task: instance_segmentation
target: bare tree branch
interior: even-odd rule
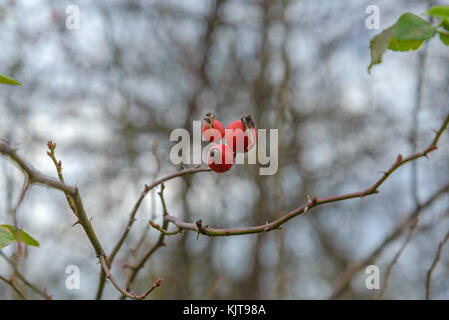
[[[136,203],[131,211],[130,216],[128,223],[119,240],[113,249],[109,257],[107,262],[110,267],[116,255],[120,249],[124,242],[135,220],[135,217],[139,208],[141,204],[148,192],[157,186],[162,184],[167,181],[181,176],[193,174],[201,172],[207,172],[212,170],[210,168],[194,167],[195,168],[185,169],[177,172],[164,177],[154,182],[150,185],[145,185],[144,189]],[[104,272],[100,275],[100,279],[96,297],[97,300],[101,298],[104,286],[105,276]]]
[[[211,228],[203,225],[201,220],[191,223],[181,221],[175,217],[168,215],[163,197],[162,188],[160,195],[164,210],[164,219],[160,237],[153,247],[148,250],[131,271],[127,287],[131,285],[135,277],[150,256],[163,244],[163,240],[166,234],[162,230],[166,231],[169,222],[175,224],[179,231],[185,229],[209,236],[225,236],[258,233],[281,229],[282,224],[297,216],[319,205],[356,198],[362,198],[379,192],[379,188],[395,170],[406,163],[422,157],[427,157],[429,153],[437,149],[437,144],[442,134],[449,124],[449,114],[445,119],[441,127],[437,132],[435,138],[427,148],[420,152],[415,153],[404,158],[400,154],[394,163],[373,185],[362,191],[319,199],[308,197],[307,203],[297,208],[274,221],[263,225],[245,228],[223,229]],[[148,291],[139,296],[129,292],[119,286],[110,273],[109,266],[113,259],[108,259],[98,239],[88,218],[79,193],[78,188],[69,186],[64,183],[61,170],[62,166],[61,162],[57,162],[54,153],[55,145],[49,141],[49,156],[54,160],[60,181],[44,175],[34,169],[18,156],[15,150],[4,140],[0,140],[0,153],[8,157],[24,171],[30,184],[42,184],[61,191],[65,193],[69,204],[85,232],[99,259],[104,273],[118,291],[124,296],[136,299],[143,299],[157,286],[153,285]],[[126,238],[134,219],[135,215],[143,199],[150,189],[168,180],[185,175],[211,170],[207,168],[196,167],[191,169],[185,169],[160,179],[145,188],[131,213],[128,225],[113,252],[113,258],[118,251]],[[418,206],[419,210],[424,206]]]
[[[428,157],[429,153],[437,149],[437,144],[442,134],[447,127],[449,122],[449,115],[447,115],[441,127],[437,132],[435,137],[429,146],[422,151],[410,155],[405,158],[401,155],[398,155],[397,159],[389,169],[383,173],[382,177],[376,181],[373,185],[362,191],[318,199],[309,197],[307,203],[297,208],[272,222],[257,226],[250,227],[226,229],[212,228],[203,225],[201,220],[192,223],[184,222],[173,216],[166,216],[165,220],[174,224],[179,228],[193,231],[208,236],[225,236],[251,234],[271,231],[280,229],[282,225],[291,219],[301,214],[305,213],[309,210],[320,205],[335,202],[356,198],[362,198],[374,194],[379,193],[378,189],[396,169],[407,163],[422,157]]]
[[[368,256],[362,260],[355,261],[349,265],[335,282],[329,299],[336,299],[341,296],[351,280],[360,269],[378,257],[383,250],[393,241],[398,238],[409,225],[411,221],[417,217],[422,211],[428,207],[441,196],[449,192],[449,182],[433,194],[427,201],[415,207],[414,211],[399,223],[397,225],[389,236]]]
[[[113,277],[107,265],[105,256],[100,256],[99,259],[103,269],[106,274],[106,276],[111,282],[117,290],[123,294],[123,295],[132,299],[138,300],[145,299],[155,288],[160,286],[162,279],[158,279],[146,292],[141,295],[137,296],[130,292],[129,292],[121,287]]]
[[[127,282],[126,289],[130,288],[138,273],[142,269],[146,262],[153,254],[156,250],[165,245],[164,242],[165,234],[161,233],[156,243],[147,250],[142,257],[135,266],[129,266],[130,271],[127,278]],[[163,218],[168,217],[168,213],[163,193],[165,187],[163,183],[161,183],[161,190],[158,194],[160,198],[162,204],[163,210]],[[164,220],[162,229],[166,229],[168,225],[168,221]],[[122,295],[121,299],[125,299],[125,295]]]
[[[50,300],[52,299],[51,295],[49,295],[46,291],[39,288],[35,285],[28,281],[20,272],[17,267],[4,253],[0,251],[0,256],[1,256],[7,261],[9,265],[13,268],[14,274],[16,276],[27,286],[45,299]]]
[[[406,247],[409,243],[415,231],[419,221],[419,216],[417,215],[414,219],[411,226],[408,234],[404,242],[399,250],[395,255],[393,259],[387,267],[386,273],[385,274],[384,281],[380,290],[375,296],[374,298],[376,299],[380,299],[388,287],[388,283],[390,275],[394,265],[395,265],[399,258],[402,254]]]
[[[448,231],[442,241],[439,242],[437,252],[430,268],[427,272],[426,279],[426,299],[428,300],[430,299],[431,291],[431,277],[434,270],[440,259],[442,250],[445,244],[448,242],[449,238],[449,231]]]
[[[42,184],[60,190],[64,192],[71,208],[73,204],[74,213],[78,219],[76,223],[81,225],[85,232],[100,262],[103,271],[117,290],[131,298],[136,299],[143,299],[157,287],[161,284],[159,279],[147,292],[139,296],[129,292],[119,286],[111,274],[106,262],[106,256],[88,217],[86,212],[80,195],[77,187],[73,187],[66,185],[63,181],[62,172],[61,170],[62,166],[61,162],[57,162],[55,157],[56,168],[59,176],[59,181],[41,174],[41,173],[34,169],[18,156],[15,149],[14,151],[5,140],[0,140],[0,153],[7,156],[21,168],[29,178],[29,184]],[[56,145],[49,141],[48,146],[50,150],[49,156],[54,158],[54,150]]]
[[[12,213],[13,226],[17,241],[17,249],[16,256],[21,258],[22,254],[22,244],[21,235],[19,231],[17,215],[17,212],[20,205],[23,201],[28,190],[30,186],[30,185],[28,177],[25,177],[25,179],[19,198],[15,207],[13,208]]]
[[[2,276],[0,276],[0,280],[1,280],[10,286],[17,294],[22,300],[27,300],[26,296],[21,292],[21,291],[15,284],[12,280],[9,280]]]

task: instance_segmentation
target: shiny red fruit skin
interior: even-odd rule
[[[245,153],[252,149],[256,143],[257,139],[257,129],[252,127],[254,139],[250,141],[248,134],[246,131],[247,130],[241,120],[234,120],[227,128],[225,134],[225,140],[227,145],[235,152],[240,153],[244,152]],[[239,139],[243,139],[243,146],[238,144]]]
[[[207,157],[207,162],[209,167],[214,171],[218,173],[222,173],[227,171],[232,167],[234,158],[233,153],[233,151],[227,146],[223,144],[215,144],[209,151]],[[220,152],[220,156],[218,160],[214,162],[211,158],[211,152],[214,148]]]
[[[222,139],[225,135],[225,129],[223,125],[220,121],[213,119],[212,123],[213,127],[212,129],[208,126],[210,125],[206,122],[204,123],[203,130],[203,136],[206,141],[213,142],[217,142]],[[216,133],[219,137],[219,139],[213,139],[215,138],[213,132],[212,134],[212,130]]]

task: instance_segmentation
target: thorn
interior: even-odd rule
[[[270,230],[270,228],[268,220],[267,219],[265,225],[266,225],[268,226],[264,228],[263,232],[271,231]]]
[[[308,194],[306,195],[307,199],[307,203],[305,208],[303,214],[306,214],[310,206],[313,205],[314,201],[316,201],[316,200],[315,196],[312,200]]]
[[[397,157],[396,163],[397,162],[398,163],[402,161],[403,159],[402,153],[401,155],[400,153]]]
[[[80,224],[80,222],[78,219],[76,222],[72,224],[72,228],[73,227],[78,224]]]

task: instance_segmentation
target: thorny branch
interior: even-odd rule
[[[380,299],[388,287],[388,283],[393,267],[396,263],[410,241],[418,224],[419,220],[419,216],[417,215],[414,219],[410,227],[410,229],[404,242],[401,247],[387,267],[385,274],[384,280],[379,292],[375,295],[374,299]]]
[[[27,298],[26,297],[16,285],[13,281],[14,280],[10,279],[9,280],[2,276],[0,276],[0,280],[4,282],[10,286],[22,300],[27,300]]]
[[[42,184],[61,191],[65,193],[70,206],[77,219],[76,224],[80,224],[84,230],[100,262],[104,272],[116,289],[125,295],[133,299],[142,299],[144,298],[160,285],[160,279],[157,280],[148,291],[143,294],[138,296],[121,288],[112,276],[106,261],[106,256],[88,217],[86,212],[80,195],[77,187],[72,187],[65,184],[62,175],[62,164],[54,159],[58,173],[59,181],[50,177],[45,176],[27,164],[5,140],[0,140],[0,153],[8,157],[19,166],[28,178],[29,184]],[[48,146],[50,150],[49,155],[53,160],[56,145],[49,141]]]
[[[13,269],[14,273],[14,275],[18,278],[28,287],[41,296],[45,299],[47,300],[51,300],[52,296],[48,294],[45,290],[42,290],[35,285],[28,281],[20,272],[17,267],[4,253],[0,251],[0,256],[2,256]]]
[[[22,246],[21,235],[19,231],[18,223],[17,218],[17,211],[20,205],[23,201],[28,190],[30,186],[29,180],[28,177],[26,177],[18,200],[16,205],[13,209],[12,212],[12,216],[14,232],[16,233],[17,243],[17,249],[16,256],[18,257],[22,256]]]
[[[156,243],[148,249],[138,261],[135,266],[128,266],[129,270],[129,273],[127,277],[127,282],[126,289],[130,288],[136,277],[139,271],[142,269],[146,262],[153,254],[156,250],[165,245],[164,242],[165,234],[161,233]],[[163,217],[165,218],[168,214],[163,192],[164,192],[165,187],[163,183],[161,183],[161,190],[158,194],[160,198],[163,209]],[[164,220],[163,224],[162,229],[166,229],[168,225],[168,221]],[[121,299],[124,299],[126,296],[122,295]]]
[[[160,278],[143,294],[138,296],[127,291],[138,272],[143,266],[149,257],[161,246],[166,235],[178,233],[185,229],[209,236],[225,236],[258,233],[281,229],[282,225],[291,219],[319,205],[356,198],[362,198],[379,192],[378,188],[383,184],[394,171],[406,163],[422,157],[428,157],[429,153],[437,149],[438,141],[449,124],[449,115],[447,115],[440,129],[436,132],[436,136],[428,147],[422,151],[410,155],[404,158],[400,154],[393,164],[373,185],[362,191],[318,199],[309,197],[306,203],[272,222],[258,226],[243,228],[222,229],[212,228],[203,225],[201,220],[194,223],[185,222],[167,214],[162,192],[160,194],[164,209],[164,218],[162,227],[150,222],[153,227],[161,232],[159,239],[144,255],[138,262],[136,266],[132,267],[128,278],[127,289],[121,288],[110,273],[110,264],[122,245],[132,225],[135,216],[146,194],[155,187],[171,179],[185,175],[209,171],[211,169],[198,167],[182,170],[162,178],[145,187],[131,213],[128,225],[111,254],[112,258],[107,258],[87,216],[77,187],[73,187],[65,184],[62,175],[62,164],[54,158],[54,144],[49,141],[49,155],[55,163],[60,181],[44,175],[27,164],[5,140],[0,140],[0,153],[8,157],[22,169],[26,176],[29,184],[41,184],[64,192],[71,208],[78,219],[76,223],[81,225],[93,247],[100,262],[104,274],[111,282],[118,291],[122,293],[122,297],[128,297],[134,299],[143,299],[160,285]],[[177,228],[172,232],[166,231],[169,223],[173,223]],[[418,207],[418,212],[426,205],[424,204]],[[355,269],[361,268],[358,263]],[[336,296],[341,292],[337,290]],[[343,287],[347,285],[348,279]]]
[[[297,216],[305,213],[309,210],[320,205],[356,198],[362,198],[374,194],[379,193],[378,189],[396,169],[407,163],[422,157],[428,157],[428,154],[437,149],[438,142],[442,134],[447,127],[449,122],[449,114],[448,114],[439,130],[436,132],[436,136],[427,148],[422,151],[410,155],[404,158],[399,154],[396,160],[390,168],[372,185],[366,189],[358,192],[351,193],[318,199],[308,197],[307,203],[297,208],[272,222],[257,226],[240,228],[222,229],[216,228],[204,227],[201,220],[194,223],[185,222],[173,216],[166,216],[164,220],[174,224],[177,228],[189,230],[208,236],[223,236],[240,235],[267,232],[273,230],[279,230],[284,223]],[[154,228],[162,232],[159,227]]]
[[[434,270],[440,259],[442,250],[445,244],[448,242],[449,238],[449,231],[448,231],[445,236],[443,240],[439,242],[437,252],[430,268],[427,272],[426,277],[426,299],[428,300],[430,299],[431,291],[431,277]]]
[[[208,168],[196,167],[193,168],[185,169],[166,176],[154,182],[150,185],[145,185],[144,189],[141,194],[139,198],[131,211],[130,216],[128,223],[119,240],[113,249],[107,261],[109,266],[111,265],[116,255],[120,249],[124,242],[135,220],[135,217],[146,195],[154,188],[159,185],[160,185],[169,180],[186,175],[193,174],[201,172],[207,172],[212,170]],[[100,281],[96,297],[97,300],[101,298],[104,286],[105,275],[103,272],[100,277]],[[160,246],[159,244],[153,248],[150,248],[145,255],[146,259],[143,259],[137,264],[143,266],[148,258],[152,255],[153,251],[157,250]],[[135,276],[131,276],[132,280],[130,281],[132,282]]]

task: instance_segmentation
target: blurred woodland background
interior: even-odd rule
[[[400,152],[404,156],[428,146],[449,110],[449,54],[442,42],[434,40],[420,50],[407,53],[385,53],[384,61],[368,74],[370,39],[392,23],[406,10],[420,15],[428,6],[447,2],[419,0],[319,1],[292,0],[100,1],[4,1],[0,5],[0,72],[20,80],[22,87],[0,86],[0,136],[20,148],[18,153],[43,172],[56,178],[55,168],[46,153],[48,139],[55,142],[67,184],[78,185],[87,212],[106,252],[110,252],[128,222],[129,214],[145,184],[180,169],[169,162],[170,132],[176,128],[191,129],[193,120],[201,120],[209,110],[226,125],[246,114],[252,114],[259,129],[280,129],[279,170],[275,176],[260,176],[258,165],[239,165],[223,175],[207,172],[170,180],[164,185],[168,213],[190,222],[200,219],[214,227],[242,227],[266,223],[307,202],[307,196],[322,197],[363,190],[380,177],[380,171],[388,169]],[[442,135],[438,150],[423,159],[404,165],[387,180],[377,195],[321,206],[284,224],[283,230],[253,235],[211,238],[187,232],[165,238],[165,244],[146,263],[133,285],[134,292],[141,292],[158,278],[164,278],[162,285],[150,295],[149,299],[307,299],[318,298],[371,299],[377,292],[365,288],[366,265],[378,264],[383,282],[387,268],[406,240],[408,227],[402,228],[391,238],[399,223],[449,181],[449,137]],[[95,299],[101,267],[82,229],[77,226],[63,193],[34,185],[18,212],[19,226],[39,240],[40,248],[30,247],[18,267],[28,280],[48,290],[55,299]],[[424,299],[425,279],[440,242],[449,229],[449,199],[447,191],[419,212],[419,225],[391,272],[384,299]],[[157,188],[146,197],[127,240],[112,265],[112,272],[121,284],[126,280],[130,251],[143,238],[137,257],[141,256],[157,239],[160,233],[148,226],[149,218],[161,224],[162,207],[157,194]],[[8,160],[0,156],[0,223],[11,223],[11,213],[23,185],[23,174]],[[432,278],[432,299],[449,299],[449,248],[445,247]],[[65,285],[67,265],[80,267],[81,289],[69,291]],[[65,8],[72,3],[80,8],[80,30],[67,30]],[[365,25],[367,5],[380,7],[380,30],[368,30]],[[115,299],[121,295],[107,281],[102,298]],[[0,299],[18,298],[5,283],[0,283]],[[0,256],[0,274],[6,277],[13,271]],[[14,245],[1,250],[8,256],[14,249]]]

